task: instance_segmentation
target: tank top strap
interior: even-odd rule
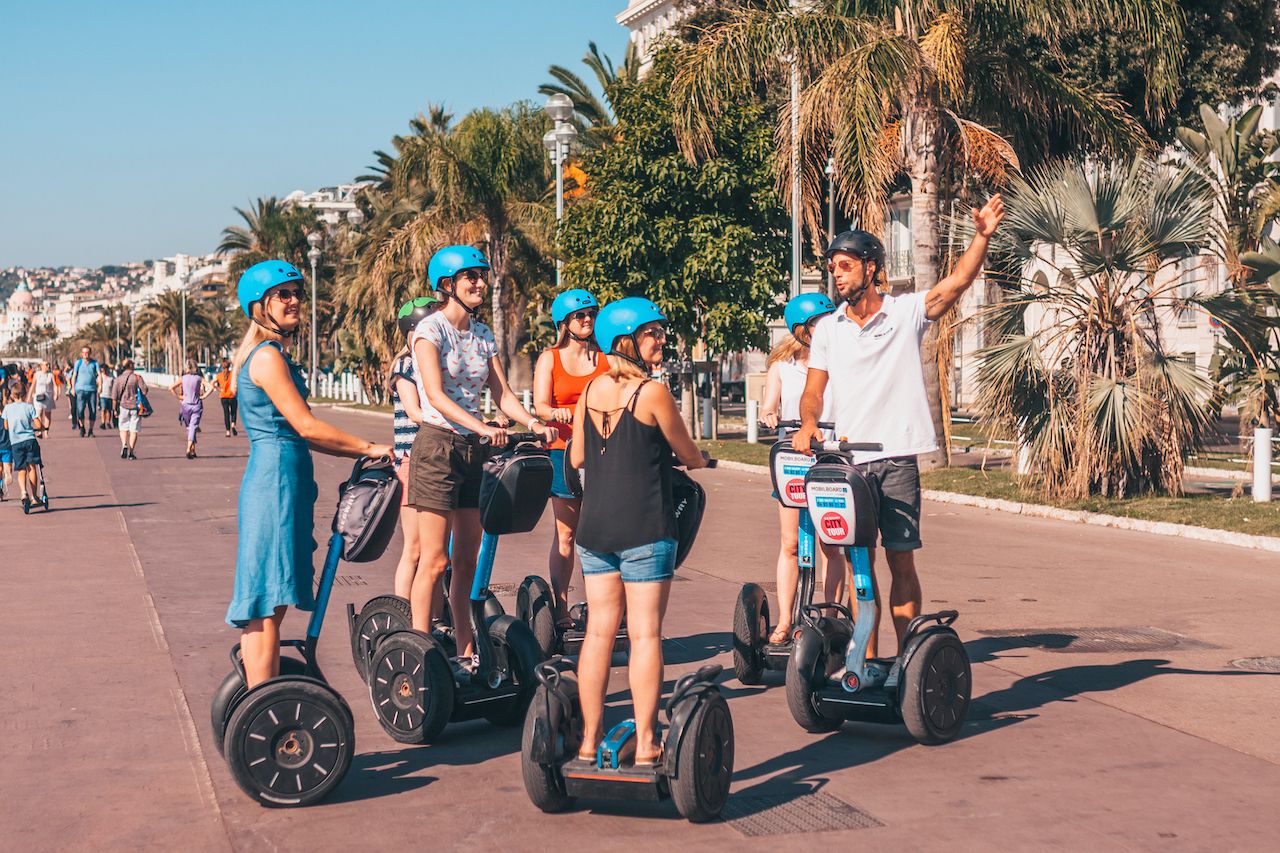
[[[551,350],[553,361],[552,368],[553,378],[558,377],[558,375],[566,372],[561,359],[559,347],[552,347]]]
[[[627,411],[634,416],[635,408],[638,401],[638,396],[643,387],[651,380],[645,378],[636,388],[625,407]]]

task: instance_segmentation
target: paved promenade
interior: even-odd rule
[[[1280,676],[1231,665],[1242,658],[1279,657],[1280,562],[1274,554],[942,505],[926,505],[921,566],[927,607],[954,607],[974,666],[975,702],[962,737],[942,747],[919,747],[899,728],[855,724],[823,737],[803,733],[788,715],[778,673],[761,688],[725,681],[737,735],[737,763],[727,821],[697,827],[680,820],[671,805],[594,803],[568,815],[543,816],[526,799],[519,771],[519,732],[475,722],[451,726],[437,746],[404,748],[377,727],[349,656],[344,606],[388,591],[400,540],[377,563],[342,566],[320,648],[321,665],[356,714],[357,758],[335,797],[309,810],[264,810],[240,794],[211,741],[207,708],[237,634],[222,622],[234,567],[237,492],[247,453],[246,438],[224,439],[213,406],[197,460],[187,461],[173,399],[156,392],[157,415],[145,422],[137,462],[119,461],[115,435],[79,440],[62,419],[43,446],[54,511],[23,517],[16,500],[0,504],[0,595],[5,613],[0,698],[0,837],[8,850],[549,850],[569,844],[581,850],[805,850],[873,845],[885,850],[1274,850],[1280,827]],[[728,470],[698,473],[711,495],[703,535],[675,584],[665,633],[668,680],[713,659],[729,665],[732,602],[744,580],[772,580],[777,519],[765,477]],[[538,532],[502,542],[494,578],[510,611],[513,588],[526,573],[543,569],[550,535],[546,521]],[[317,541],[325,541],[338,483],[350,462],[317,456]],[[389,420],[329,411],[323,417],[371,438],[389,435]],[[613,681],[614,716],[626,716],[625,669]],[[291,613],[285,635],[301,636],[305,619]]]

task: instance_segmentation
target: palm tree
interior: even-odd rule
[[[282,203],[274,197],[258,198],[249,209],[233,208],[245,225],[224,227],[222,239],[216,251],[220,254],[233,255],[228,268],[229,279],[235,281],[243,270],[262,260],[282,259],[304,269],[309,246],[306,241],[307,232],[315,227],[315,216],[310,210]]]
[[[171,290],[160,294],[150,302],[145,305],[138,315],[136,323],[136,330],[139,337],[149,335],[163,343],[167,368],[171,370],[174,365],[180,364],[182,359],[180,333],[182,322],[182,300],[181,291]],[[193,312],[189,310],[194,303],[188,302],[188,334],[190,335]]]
[[[1142,140],[1143,132],[1116,97],[1079,86],[1038,60],[1027,44],[1054,46],[1080,27],[1125,27],[1149,46],[1149,86],[1155,110],[1172,98],[1181,54],[1182,14],[1176,0],[1010,0],[998,3],[964,0],[826,0],[795,11],[786,0],[774,0],[758,8],[736,8],[679,49],[679,70],[672,90],[677,131],[687,157],[710,152],[713,122],[725,106],[785,86],[793,64],[803,88],[799,103],[802,151],[799,158],[806,221],[815,233],[820,220],[824,170],[829,154],[834,158],[833,182],[838,201],[872,231],[880,231],[888,189],[902,175],[910,181],[914,288],[928,289],[939,279],[940,205],[950,170],[997,180],[1025,154],[1044,150],[1046,136],[1063,135],[1105,147],[1127,148]],[[790,108],[779,109],[777,174],[780,184],[790,184]],[[926,380],[939,434],[943,434],[939,370],[926,368]]]
[[[1180,311],[1200,309],[1228,318],[1221,297],[1177,295],[1181,277],[1171,273],[1180,260],[1196,255],[1209,240],[1213,198],[1203,178],[1190,168],[1158,165],[1141,156],[1125,163],[1056,162],[1037,169],[1028,178],[1014,177],[1007,195],[1009,215],[993,241],[997,249],[1020,261],[1021,275],[1009,282],[1005,300],[988,308],[985,319],[996,331],[996,343],[979,352],[979,408],[996,428],[1019,435],[1032,456],[1033,478],[1055,495],[1080,498],[1093,494],[1124,496],[1150,490],[1180,493],[1184,456],[1196,447],[1214,414],[1217,388],[1204,373],[1177,357],[1164,338],[1164,325]],[[1047,265],[1057,270],[1057,282],[1024,278],[1033,267]]]
[[[574,121],[579,131],[579,139],[584,148],[593,149],[603,147],[615,141],[617,136],[611,93],[616,85],[626,85],[638,80],[639,60],[634,43],[628,43],[622,64],[616,68],[608,55],[602,55],[595,42],[590,42],[582,61],[592,73],[603,95],[603,101],[581,77],[569,69],[559,65],[551,65],[547,71],[557,82],[541,84],[539,91],[542,95],[563,94],[573,100],[575,111]]]

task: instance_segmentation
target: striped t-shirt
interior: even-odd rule
[[[396,361],[392,374],[393,380],[391,396],[394,414],[393,422],[394,428],[394,452],[396,457],[401,459],[409,456],[419,425],[409,417],[404,408],[400,396],[396,391],[395,378],[402,377],[414,384],[415,380],[414,362],[411,355],[405,355]]]

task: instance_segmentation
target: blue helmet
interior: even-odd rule
[[[565,320],[571,314],[578,310],[586,308],[598,308],[599,304],[593,295],[584,289],[571,289],[560,294],[556,297],[551,306],[551,316],[554,324],[557,325]]]
[[[437,291],[441,278],[450,278],[465,269],[489,269],[490,265],[481,251],[469,245],[451,245],[438,250],[431,258],[428,268],[429,283],[432,290]]]
[[[608,304],[601,309],[596,319],[594,330],[595,337],[602,352],[611,353],[617,338],[632,335],[641,326],[654,321],[667,321],[657,305],[651,301],[642,297],[627,297]]]
[[[835,311],[836,307],[830,298],[821,293],[813,292],[798,295],[789,300],[784,309],[784,319],[788,332],[794,334],[796,325],[805,325],[812,319]]]
[[[250,305],[261,300],[267,291],[273,287],[291,281],[301,282],[303,278],[302,274],[294,265],[282,260],[270,260],[255,264],[244,271],[237,282],[237,295],[240,305],[246,316],[252,317]]]

